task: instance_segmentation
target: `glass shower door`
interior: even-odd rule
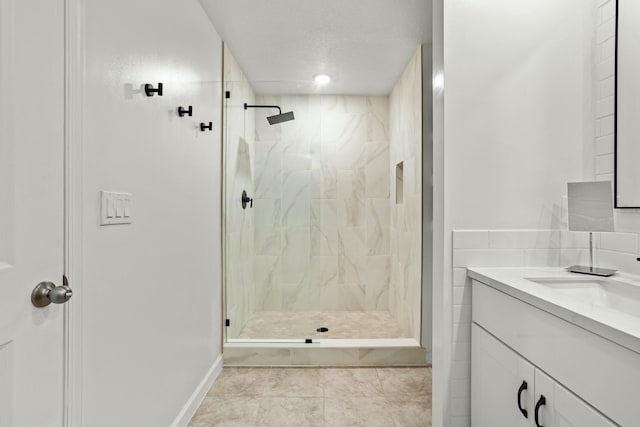
[[[226,81],[224,146],[225,290],[226,317],[228,321],[227,340],[291,341],[300,342],[317,337],[322,324],[319,314],[321,269],[323,265],[312,261],[312,165],[309,139],[298,132],[308,116],[302,108],[283,118],[295,115],[295,120],[271,124],[268,118],[280,113],[273,105],[280,105],[284,100],[279,97],[256,96],[251,85],[244,80]],[[290,103],[284,103],[281,113],[289,113],[292,109]],[[243,208],[242,200],[244,192],[248,201]]]

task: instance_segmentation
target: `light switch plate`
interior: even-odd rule
[[[100,225],[109,225],[128,224],[132,223],[132,194],[130,193],[107,191],[101,190]]]

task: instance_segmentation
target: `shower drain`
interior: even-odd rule
[[[317,332],[324,333],[324,332],[328,332],[329,330],[328,328],[324,327],[319,327],[321,328],[317,328]]]

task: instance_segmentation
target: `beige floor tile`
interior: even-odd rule
[[[324,402],[322,397],[298,398],[284,397],[286,398],[261,398],[260,403],[257,420],[257,427],[324,427]]]
[[[431,427],[431,368],[230,368],[226,366],[188,426],[191,427],[242,426],[285,427],[289,426],[302,427]]]
[[[372,368],[344,368],[342,369],[328,368],[322,370],[322,381],[325,397],[339,397],[341,396],[354,397],[383,396],[382,387],[376,369]]]
[[[223,396],[227,397],[234,396],[258,396],[263,395],[266,388],[268,379],[272,375],[271,369],[265,368],[241,368],[225,367],[208,393],[211,396]]]
[[[378,368],[377,370],[382,386],[384,394],[389,397],[402,396],[418,396],[431,395],[432,386],[431,377],[431,372],[429,368]]]
[[[256,426],[259,406],[259,401],[254,398],[244,397],[227,397],[207,396],[190,422],[189,427],[252,427]]]
[[[266,384],[263,395],[270,397],[323,397],[323,391],[321,381],[321,369],[309,368],[272,368]]]
[[[384,397],[340,397],[338,398],[325,398],[325,427],[394,427],[394,423],[389,405]]]
[[[388,398],[387,401],[389,404],[392,416],[396,427],[431,427],[432,412],[431,395],[421,396],[416,398],[405,396],[401,398]]]

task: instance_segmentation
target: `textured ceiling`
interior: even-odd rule
[[[359,94],[382,95],[388,94],[420,44],[431,40],[431,0],[199,0],[219,33],[239,63],[258,94]],[[320,89],[313,84],[312,77],[320,72],[332,76],[332,82]]]

